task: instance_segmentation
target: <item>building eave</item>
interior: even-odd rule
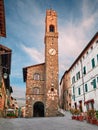
[[[11,58],[12,50],[9,48],[5,46],[0,44],[0,55],[2,58],[2,67],[6,67],[7,73],[10,74],[11,68]]]

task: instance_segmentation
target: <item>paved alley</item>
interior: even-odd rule
[[[66,112],[65,111],[65,116],[63,117],[50,117],[46,118],[48,117],[44,118],[24,118],[8,119],[0,118],[0,130],[98,130],[98,126],[94,125],[92,125],[85,122],[87,121],[82,122],[74,120],[71,119],[71,117],[70,113]]]

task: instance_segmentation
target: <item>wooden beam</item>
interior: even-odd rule
[[[5,17],[4,4],[4,0],[0,0],[0,36],[5,37],[6,37],[6,32],[5,21]]]

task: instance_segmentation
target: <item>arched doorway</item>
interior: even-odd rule
[[[41,102],[39,101],[35,103],[33,107],[33,117],[44,117],[44,104]]]

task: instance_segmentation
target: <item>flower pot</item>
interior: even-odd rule
[[[90,123],[92,124],[96,124],[97,120],[95,119],[90,119]]]
[[[79,121],[83,121],[84,119],[84,117],[80,115],[79,117]]]
[[[97,119],[96,124],[98,127],[98,121]]]
[[[72,118],[72,120],[76,119],[76,116],[73,115]]]
[[[91,117],[87,116],[86,119],[87,123],[90,123]]]

